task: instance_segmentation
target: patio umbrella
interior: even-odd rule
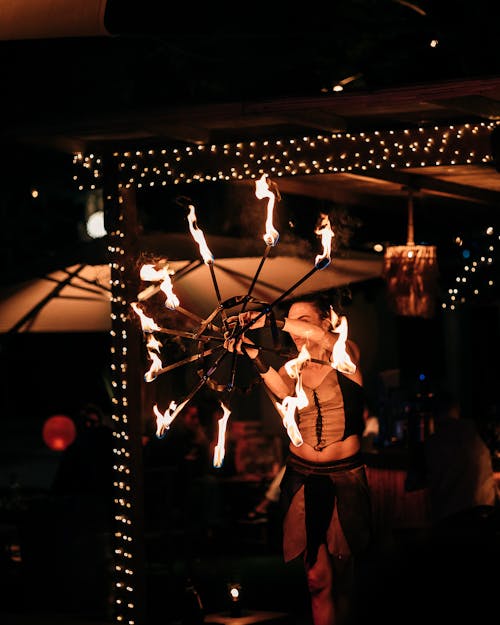
[[[256,251],[256,245],[243,240],[226,237],[211,238],[210,243],[214,254],[213,275],[201,259],[191,260],[196,254],[195,244],[186,236],[171,234],[142,240],[142,248],[154,257],[167,257],[169,266],[175,272],[172,277],[173,288],[183,307],[202,317],[209,315],[218,305],[217,289],[222,300],[247,293],[259,267],[260,271],[251,295],[261,301],[272,303],[304,278],[314,268],[314,255],[305,257],[296,245],[282,245],[285,255],[268,256],[262,263],[262,256],[238,255]],[[0,332],[102,332],[110,330],[110,270],[108,264],[77,264],[55,271],[45,276],[9,287],[0,292]],[[328,266],[314,273],[286,295],[289,297],[309,292],[325,290],[382,276],[383,258],[369,253],[352,252],[340,258],[333,258]]]
[[[42,277],[23,282],[6,288],[0,291],[0,333],[45,332],[102,332],[110,329],[110,293],[109,280],[110,274],[108,265],[96,265],[80,264],[52,272]]]
[[[322,270],[314,270],[314,263],[310,259],[282,256],[265,259],[252,290],[252,297],[260,301],[271,303],[285,295],[284,299],[317,291],[322,291],[381,276],[383,262],[382,258],[361,254],[353,254],[348,257],[335,260]],[[189,262],[175,261],[168,263],[176,273],[172,276],[173,290],[185,308],[192,309],[204,317],[214,310],[218,304],[215,282],[218,288],[222,302],[237,295],[246,295],[253,281],[262,259],[258,257],[235,257],[216,260],[214,266],[215,284],[209,269],[202,261]]]

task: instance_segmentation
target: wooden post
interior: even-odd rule
[[[142,459],[142,399],[143,375],[140,365],[142,361],[142,331],[129,304],[137,299],[139,278],[136,266],[138,247],[138,224],[135,191],[124,187],[119,184],[113,158],[109,154],[105,179],[104,195],[106,227],[109,239],[108,255],[111,269],[112,314],[111,345],[111,361],[113,394],[114,474],[114,535],[112,543],[113,563],[112,580],[115,623],[141,625],[146,623],[146,574],[144,540],[144,485]]]

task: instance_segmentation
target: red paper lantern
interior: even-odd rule
[[[63,415],[53,415],[46,420],[43,426],[42,434],[45,444],[51,449],[55,451],[63,451],[76,439],[76,427],[74,422],[70,417]]]

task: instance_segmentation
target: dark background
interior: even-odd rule
[[[48,138],[53,127],[62,125],[70,136],[72,120],[91,120],[105,112],[125,117],[129,111],[229,102],[240,102],[328,94],[337,81],[355,76],[344,88],[350,93],[494,75],[500,71],[499,28],[490,3],[457,1],[405,3],[394,0],[363,0],[283,10],[267,5],[237,12],[219,7],[159,7],[157,3],[108,1],[104,22],[110,36],[0,40],[0,77],[2,85],[1,135],[4,141],[0,157],[0,286],[9,286],[76,262],[105,262],[106,241],[91,241],[85,232],[86,193],[76,190],[71,150],[58,150],[39,140],[39,132],[27,141],[30,129],[43,127]],[[498,289],[493,289],[462,308],[452,324],[439,310],[434,320],[397,318],[386,309],[383,283],[375,281],[361,286],[351,285],[341,294],[354,318],[350,329],[368,353],[369,389],[376,402],[378,371],[401,368],[410,394],[421,372],[436,385],[446,383],[454,367],[462,371],[460,388],[467,411],[478,416],[494,401],[498,366]],[[95,401],[110,409],[107,381],[108,341],[107,335],[29,335],[0,337],[3,420],[34,418],[37,425],[53,412],[73,414],[83,402]],[[177,195],[189,195],[202,210],[205,232],[237,237],[254,233],[245,196],[254,197],[249,191],[219,182],[159,192],[138,193],[139,218],[145,232],[186,232],[185,215],[176,202]],[[473,253],[484,248],[484,227],[498,224],[498,211],[461,209],[437,214],[430,200],[415,200],[415,236],[418,243],[437,245],[440,271],[439,302],[451,287],[464,260],[453,239],[459,234]],[[360,204],[355,207],[333,206],[327,202],[292,195],[282,198],[280,229],[308,238],[319,212],[333,208],[345,214],[346,245],[362,251],[375,241],[403,243],[406,236],[406,211],[403,205],[399,218],[388,218]],[[481,288],[490,277],[484,272],[476,278]],[[365,323],[359,311],[370,311],[370,323]],[[440,41],[436,48],[429,45],[434,37]],[[456,353],[449,353],[449,344],[456,344]]]
[[[491,1],[452,1],[405,3],[388,0],[363,0],[282,8],[271,5],[240,7],[177,5],[158,8],[159,3],[108,1],[104,23],[112,36],[79,38],[0,41],[1,112],[0,189],[0,286],[7,287],[76,262],[104,262],[107,242],[90,240],[85,233],[86,195],[74,186],[71,149],[60,151],[30,135],[30,128],[43,129],[49,140],[53,128],[63,126],[70,137],[73,120],[92,120],[103,113],[125,117],[129,111],[226,102],[242,102],[330,93],[333,84],[352,75],[357,77],[345,87],[351,93],[433,82],[497,75],[500,71],[499,27]],[[380,372],[396,368],[402,375],[402,400],[413,399],[419,390],[452,382],[462,398],[465,413],[484,423],[489,409],[498,403],[500,321],[497,290],[461,307],[454,316],[439,310],[433,320],[399,318],[387,309],[382,280],[350,286],[341,293],[349,319],[352,337],[360,343],[365,359],[368,388],[375,412],[379,407]],[[105,334],[32,334],[0,335],[0,464],[2,505],[11,497],[13,484],[45,497],[60,461],[61,453],[49,450],[42,440],[43,422],[54,413],[73,416],[89,401],[101,405],[108,420],[112,410],[109,389],[109,336]],[[203,211],[205,232],[238,237],[255,231],[242,210],[246,191],[217,183],[138,195],[138,212],[144,231],[186,232],[185,216],[175,201],[178,194],[188,194]],[[463,259],[453,240],[458,233],[474,251],[484,247],[483,231],[490,221],[498,223],[498,210],[470,211],[466,205],[458,212],[437,214],[431,202],[416,200],[416,241],[438,246],[440,273],[440,299],[453,284]],[[361,250],[374,241],[405,242],[407,213],[402,206],[400,218],[388,219],[361,205],[350,209],[345,224],[350,247]],[[318,212],[331,205],[308,197],[283,197],[283,229],[307,238]],[[179,587],[172,583],[171,562],[155,544],[156,565],[164,566],[158,580],[158,596],[170,598]],[[29,516],[40,547],[48,541],[37,518]],[[7,605],[19,611],[23,594],[15,584]],[[57,587],[50,609],[61,608]],[[88,597],[80,597],[78,607],[85,612]],[[159,615],[168,617],[168,606],[160,606]],[[489,277],[483,273],[477,279],[481,287]],[[440,42],[436,49],[428,45],[435,36]],[[41,587],[52,584],[52,570]],[[254,407],[242,401],[247,416]],[[223,577],[210,572],[213,584]],[[296,601],[306,603],[298,590]],[[28,588],[26,599],[37,592]]]

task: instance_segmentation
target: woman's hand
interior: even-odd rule
[[[259,352],[258,349],[250,347],[255,344],[243,334],[236,338],[232,338],[229,333],[226,333],[225,338],[224,345],[225,349],[231,352],[235,352],[239,354],[245,354],[252,360],[256,358]]]
[[[266,315],[258,311],[246,311],[227,318],[227,323],[231,330],[225,333],[224,347],[229,351],[247,355],[252,360],[256,358],[259,352],[258,350],[251,347],[255,343],[247,338],[244,333],[238,334],[238,328],[253,329],[265,327]],[[253,319],[257,321],[252,323]]]
[[[245,327],[246,330],[250,329],[253,330],[265,327],[266,323],[266,314],[261,311],[246,311],[233,316],[232,316],[227,319],[227,322],[231,325],[237,324],[241,328]]]

